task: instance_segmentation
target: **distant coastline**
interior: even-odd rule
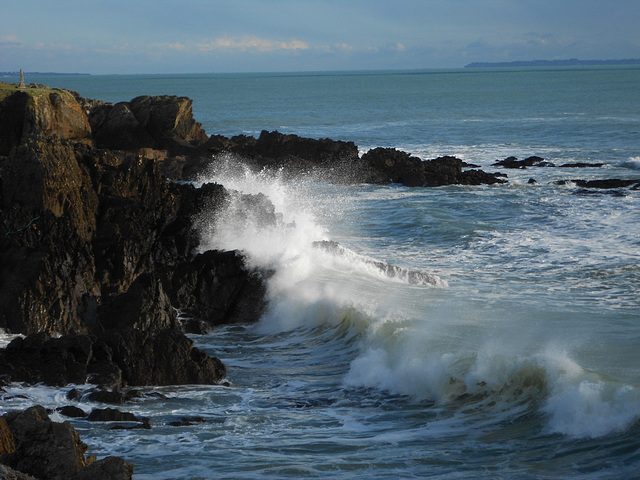
[[[493,68],[516,67],[545,67],[568,66],[573,66],[624,65],[640,65],[640,59],[625,59],[603,60],[581,60],[573,58],[572,59],[556,60],[544,60],[522,61],[500,62],[475,62],[465,65],[464,68]]]
[[[67,76],[71,75],[84,76],[89,76],[89,73],[71,73],[49,72],[24,72],[25,75],[35,75],[58,76]],[[20,72],[16,71],[17,72],[0,72],[0,76],[19,76]]]

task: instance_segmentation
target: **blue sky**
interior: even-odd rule
[[[576,58],[587,59],[640,58],[640,0],[247,0],[6,0],[3,4],[0,20],[0,71],[45,71],[94,73],[175,73],[293,71],[418,68],[456,68],[475,61],[499,61]]]

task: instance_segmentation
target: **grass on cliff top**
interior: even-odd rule
[[[16,92],[24,92],[31,96],[40,96],[47,95],[52,92],[65,93],[69,93],[64,90],[57,88],[49,89],[51,88],[35,88],[27,87],[23,89],[18,89],[18,84],[8,83],[4,82],[0,82],[0,101],[4,100],[8,96]]]

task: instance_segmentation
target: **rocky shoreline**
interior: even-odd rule
[[[6,333],[21,334],[0,352],[0,378],[4,385],[14,382],[60,386],[88,384],[96,385],[90,394],[96,402],[120,405],[136,394],[135,386],[225,383],[225,364],[201,351],[185,333],[200,333],[216,325],[257,321],[265,307],[265,282],[271,272],[247,269],[241,251],[199,251],[198,214],[222,208],[234,193],[215,183],[194,187],[190,182],[219,158],[229,156],[254,168],[283,170],[287,175],[311,175],[341,183],[402,184],[411,187],[505,184],[503,173],[487,173],[450,155],[427,161],[391,148],[374,148],[360,157],[358,147],[351,142],[307,138],[263,131],[258,138],[207,136],[192,115],[192,100],[180,96],[145,96],[114,104],[82,98],[78,93],[36,85],[23,89],[3,83],[0,87],[0,236],[0,326]],[[123,459],[111,458],[100,460],[85,457],[86,450],[70,423],[53,423],[41,406],[21,412],[8,412],[0,420],[0,465],[0,478],[29,478],[130,479],[134,468]],[[73,412],[68,408],[60,413],[133,422],[121,428],[151,428],[148,420],[128,418],[123,412]],[[582,188],[639,188],[640,180],[574,182]],[[521,162],[511,157],[495,165],[504,168],[553,167],[551,163],[534,156]],[[271,205],[262,205],[266,221],[277,221]],[[570,164],[559,167],[585,168],[597,165]],[[261,199],[246,194],[246,202],[260,203]]]

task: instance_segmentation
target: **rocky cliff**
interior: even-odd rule
[[[94,136],[89,125],[96,123],[71,93],[35,89],[6,95],[2,103],[2,125],[10,127],[3,144],[10,148],[0,160],[0,226],[5,233],[0,240],[0,327],[15,333],[86,334],[90,352],[75,359],[88,379],[96,378],[95,366],[108,362],[122,385],[189,383],[214,383],[224,378],[224,368],[194,348],[181,332],[175,311],[184,307],[219,324],[232,320],[252,321],[260,314],[260,302],[250,309],[243,297],[255,298],[262,287],[258,274],[247,271],[238,255],[219,251],[197,256],[198,235],[191,220],[202,206],[223,202],[227,192],[220,185],[206,185],[198,190],[190,185],[168,182],[154,160],[132,152],[95,147],[110,143],[99,135]],[[173,97],[141,97],[130,102],[144,132],[157,140],[189,145],[201,140],[202,132],[190,116],[190,101]],[[27,350],[33,358],[35,346],[48,343],[16,340],[0,358],[0,369],[12,379],[64,384],[65,378],[48,379],[45,374],[21,365],[19,359]],[[158,363],[154,349],[163,351],[169,341],[176,348],[173,357]],[[186,292],[179,277],[207,287]],[[214,318],[206,313],[214,300],[221,307]],[[143,368],[157,363],[150,375]],[[149,143],[151,147],[170,145]],[[97,351],[109,353],[99,357]]]
[[[199,187],[170,181],[162,172],[172,171],[173,154],[196,153],[207,137],[191,116],[191,100],[177,97],[140,97],[129,102],[113,105],[86,100],[71,92],[41,88],[18,89],[3,84],[0,95],[0,329],[27,335],[15,339],[0,354],[0,373],[4,382],[16,381],[54,385],[93,383],[113,393],[130,386],[220,383],[226,376],[224,364],[195,347],[184,333],[176,312],[182,310],[210,324],[256,320],[263,306],[264,286],[259,272],[248,272],[239,253],[214,251],[198,254],[198,233],[192,220],[206,204],[211,209],[224,202],[227,194],[223,186],[210,184]],[[28,467],[49,462],[50,449],[36,447],[23,451],[32,440],[18,439],[18,448],[2,459],[13,467],[41,478],[90,478],[90,466],[79,456],[72,474],[63,469],[68,463],[51,467],[55,474]],[[36,409],[28,415],[45,416]],[[12,415],[6,423],[19,421]],[[47,423],[46,430],[59,429]]]

